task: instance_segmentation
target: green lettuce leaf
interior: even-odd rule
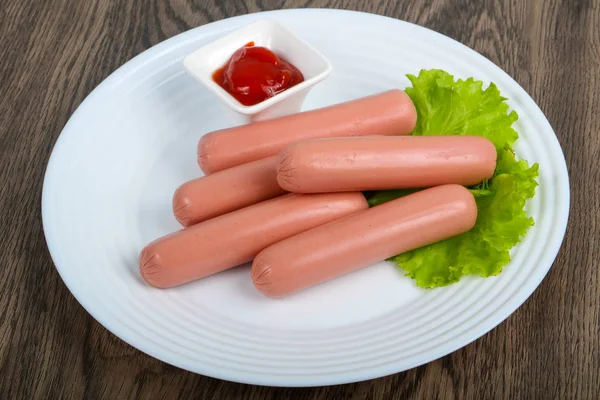
[[[483,136],[493,142],[498,149],[512,146],[518,138],[518,133],[511,127],[518,118],[516,111],[508,112],[509,107],[493,82],[483,91],[483,81],[476,81],[472,78],[455,81],[453,76],[443,70],[422,70],[418,77],[413,75],[406,75],[413,85],[404,91],[410,96],[414,103],[418,114],[417,125],[412,135],[454,135],[458,134]]]
[[[418,76],[408,75],[412,85],[406,92],[414,102],[418,113],[418,123],[412,135],[444,135],[459,134],[484,136],[493,142],[498,152],[497,167],[492,178],[477,186],[469,188],[476,200],[478,208],[478,219],[473,229],[461,235],[389,258],[406,272],[408,276],[416,280],[417,285],[424,288],[444,286],[458,281],[464,275],[476,275],[486,277],[499,274],[510,259],[509,250],[520,242],[534,222],[525,211],[526,201],[534,196],[537,185],[538,165],[529,166],[525,160],[516,160],[512,147],[519,136],[512,126],[518,117],[515,111],[508,113],[508,106],[493,82],[484,91],[482,82],[471,79],[455,81],[453,76],[441,70],[422,70]],[[366,193],[369,204],[374,206],[411,193],[416,190],[389,190]]]

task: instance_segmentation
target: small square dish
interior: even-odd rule
[[[249,122],[274,118],[299,112],[306,96],[313,86],[327,77],[332,72],[332,67],[329,61],[318,51],[291,31],[272,20],[264,19],[247,25],[228,34],[196,50],[184,58],[183,64],[186,72],[203,84],[226,104],[232,110],[244,117]],[[298,68],[304,77],[303,81],[283,91],[256,104],[248,106],[240,102],[213,79],[214,72],[225,65],[235,51],[249,43],[254,41],[254,45],[266,47],[280,57]]]

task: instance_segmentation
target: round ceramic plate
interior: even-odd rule
[[[436,32],[408,23],[369,14],[327,10],[292,10],[248,15],[212,23],[174,37],[135,57],[105,80],[80,106],[62,132],[50,158],[45,179],[42,203],[44,228],[50,253],[64,282],[88,312],[115,335],[151,356],[190,371],[227,380],[266,385],[311,386],[358,381],[403,371],[446,355],[486,333],[517,309],[539,284],[551,266],[561,244],[566,226],[569,206],[569,186],[564,158],[553,130],[536,104],[512,78],[478,53]],[[417,74],[421,68],[441,68],[461,78],[471,77],[496,84],[520,117],[515,126],[521,136],[516,148],[518,155],[541,166],[540,185],[528,208],[537,223],[514,251],[512,261],[499,276],[486,279],[470,278],[443,289],[421,290],[392,265],[382,262],[281,300],[266,299],[253,288],[249,266],[242,266],[174,289],[160,290],[147,286],[138,273],[138,253],[149,241],[180,228],[171,213],[171,195],[181,183],[201,175],[196,163],[196,144],[202,134],[231,125],[216,98],[182,71],[182,59],[186,54],[231,30],[262,18],[271,18],[287,26],[327,56],[335,68],[332,75],[310,92],[303,109],[317,108],[397,87],[408,87],[407,73]]]

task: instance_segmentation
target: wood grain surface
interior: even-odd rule
[[[0,11],[0,399],[329,399],[421,398],[426,399],[598,399],[600,388],[600,4],[598,0],[518,0],[496,1],[417,0],[405,1],[381,0],[250,0],[244,1],[206,0],[88,0],[1,0]],[[93,88],[126,61],[159,42],[194,27],[228,17],[257,11],[295,7],[321,7],[354,9],[411,21],[448,35],[485,55],[517,80],[541,107],[558,135],[568,163],[572,188],[571,217],[563,246],[551,271],[530,299],[501,325],[470,345],[443,358],[404,373],[360,383],[320,388],[270,388],[231,383],[189,373],[151,358],[124,343],[91,318],[67,290],[50,259],[42,230],[40,204],[44,171],[51,149],[67,120]]]

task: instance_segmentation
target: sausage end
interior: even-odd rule
[[[287,147],[279,154],[276,165],[277,181],[281,188],[286,191],[296,193],[301,193],[297,178],[297,169],[295,165],[294,149],[294,145],[292,145]]]
[[[415,128],[417,124],[417,119],[418,117],[416,108],[411,98],[403,90],[397,89],[393,89],[387,92],[390,100],[394,99],[393,102],[398,105],[397,115],[400,116],[402,122],[398,122],[400,124],[397,128],[402,130],[396,133],[404,136],[410,134]]]
[[[202,136],[198,143],[197,154],[197,162],[201,170],[207,175],[216,172],[217,170],[212,162],[213,155],[212,157],[213,150],[215,146],[214,139],[212,133],[209,133],[203,136]]]
[[[252,264],[251,278],[256,289],[265,296],[271,298],[278,298],[283,296],[274,289],[273,270],[269,262],[266,261],[262,251],[255,258]]]
[[[466,232],[473,228],[476,222],[478,214],[477,205],[474,197],[472,193],[462,185],[452,184],[444,185],[456,193],[453,197],[456,199],[456,203],[461,210],[461,214],[465,217],[460,219],[461,223],[457,228],[459,234]]]
[[[497,165],[497,151],[493,143],[489,139],[481,137],[485,141],[485,145],[483,147],[485,151],[484,152],[485,156],[489,163],[487,164],[488,168],[485,178],[490,179],[493,175]]]
[[[172,204],[173,213],[178,222],[183,226],[186,227],[190,226],[197,222],[193,218],[193,211],[191,205],[190,200],[186,194],[185,184],[177,189],[173,195]]]
[[[417,110],[415,105],[411,98],[404,92],[402,92],[404,96],[406,96],[407,100],[406,101],[407,115],[408,133],[410,133],[416,128],[418,117]]]
[[[147,283],[153,287],[162,289],[170,287],[170,286],[163,283],[160,278],[162,268],[160,264],[160,257],[152,249],[150,244],[149,246],[145,247],[140,254],[139,261],[139,270],[142,277]]]

